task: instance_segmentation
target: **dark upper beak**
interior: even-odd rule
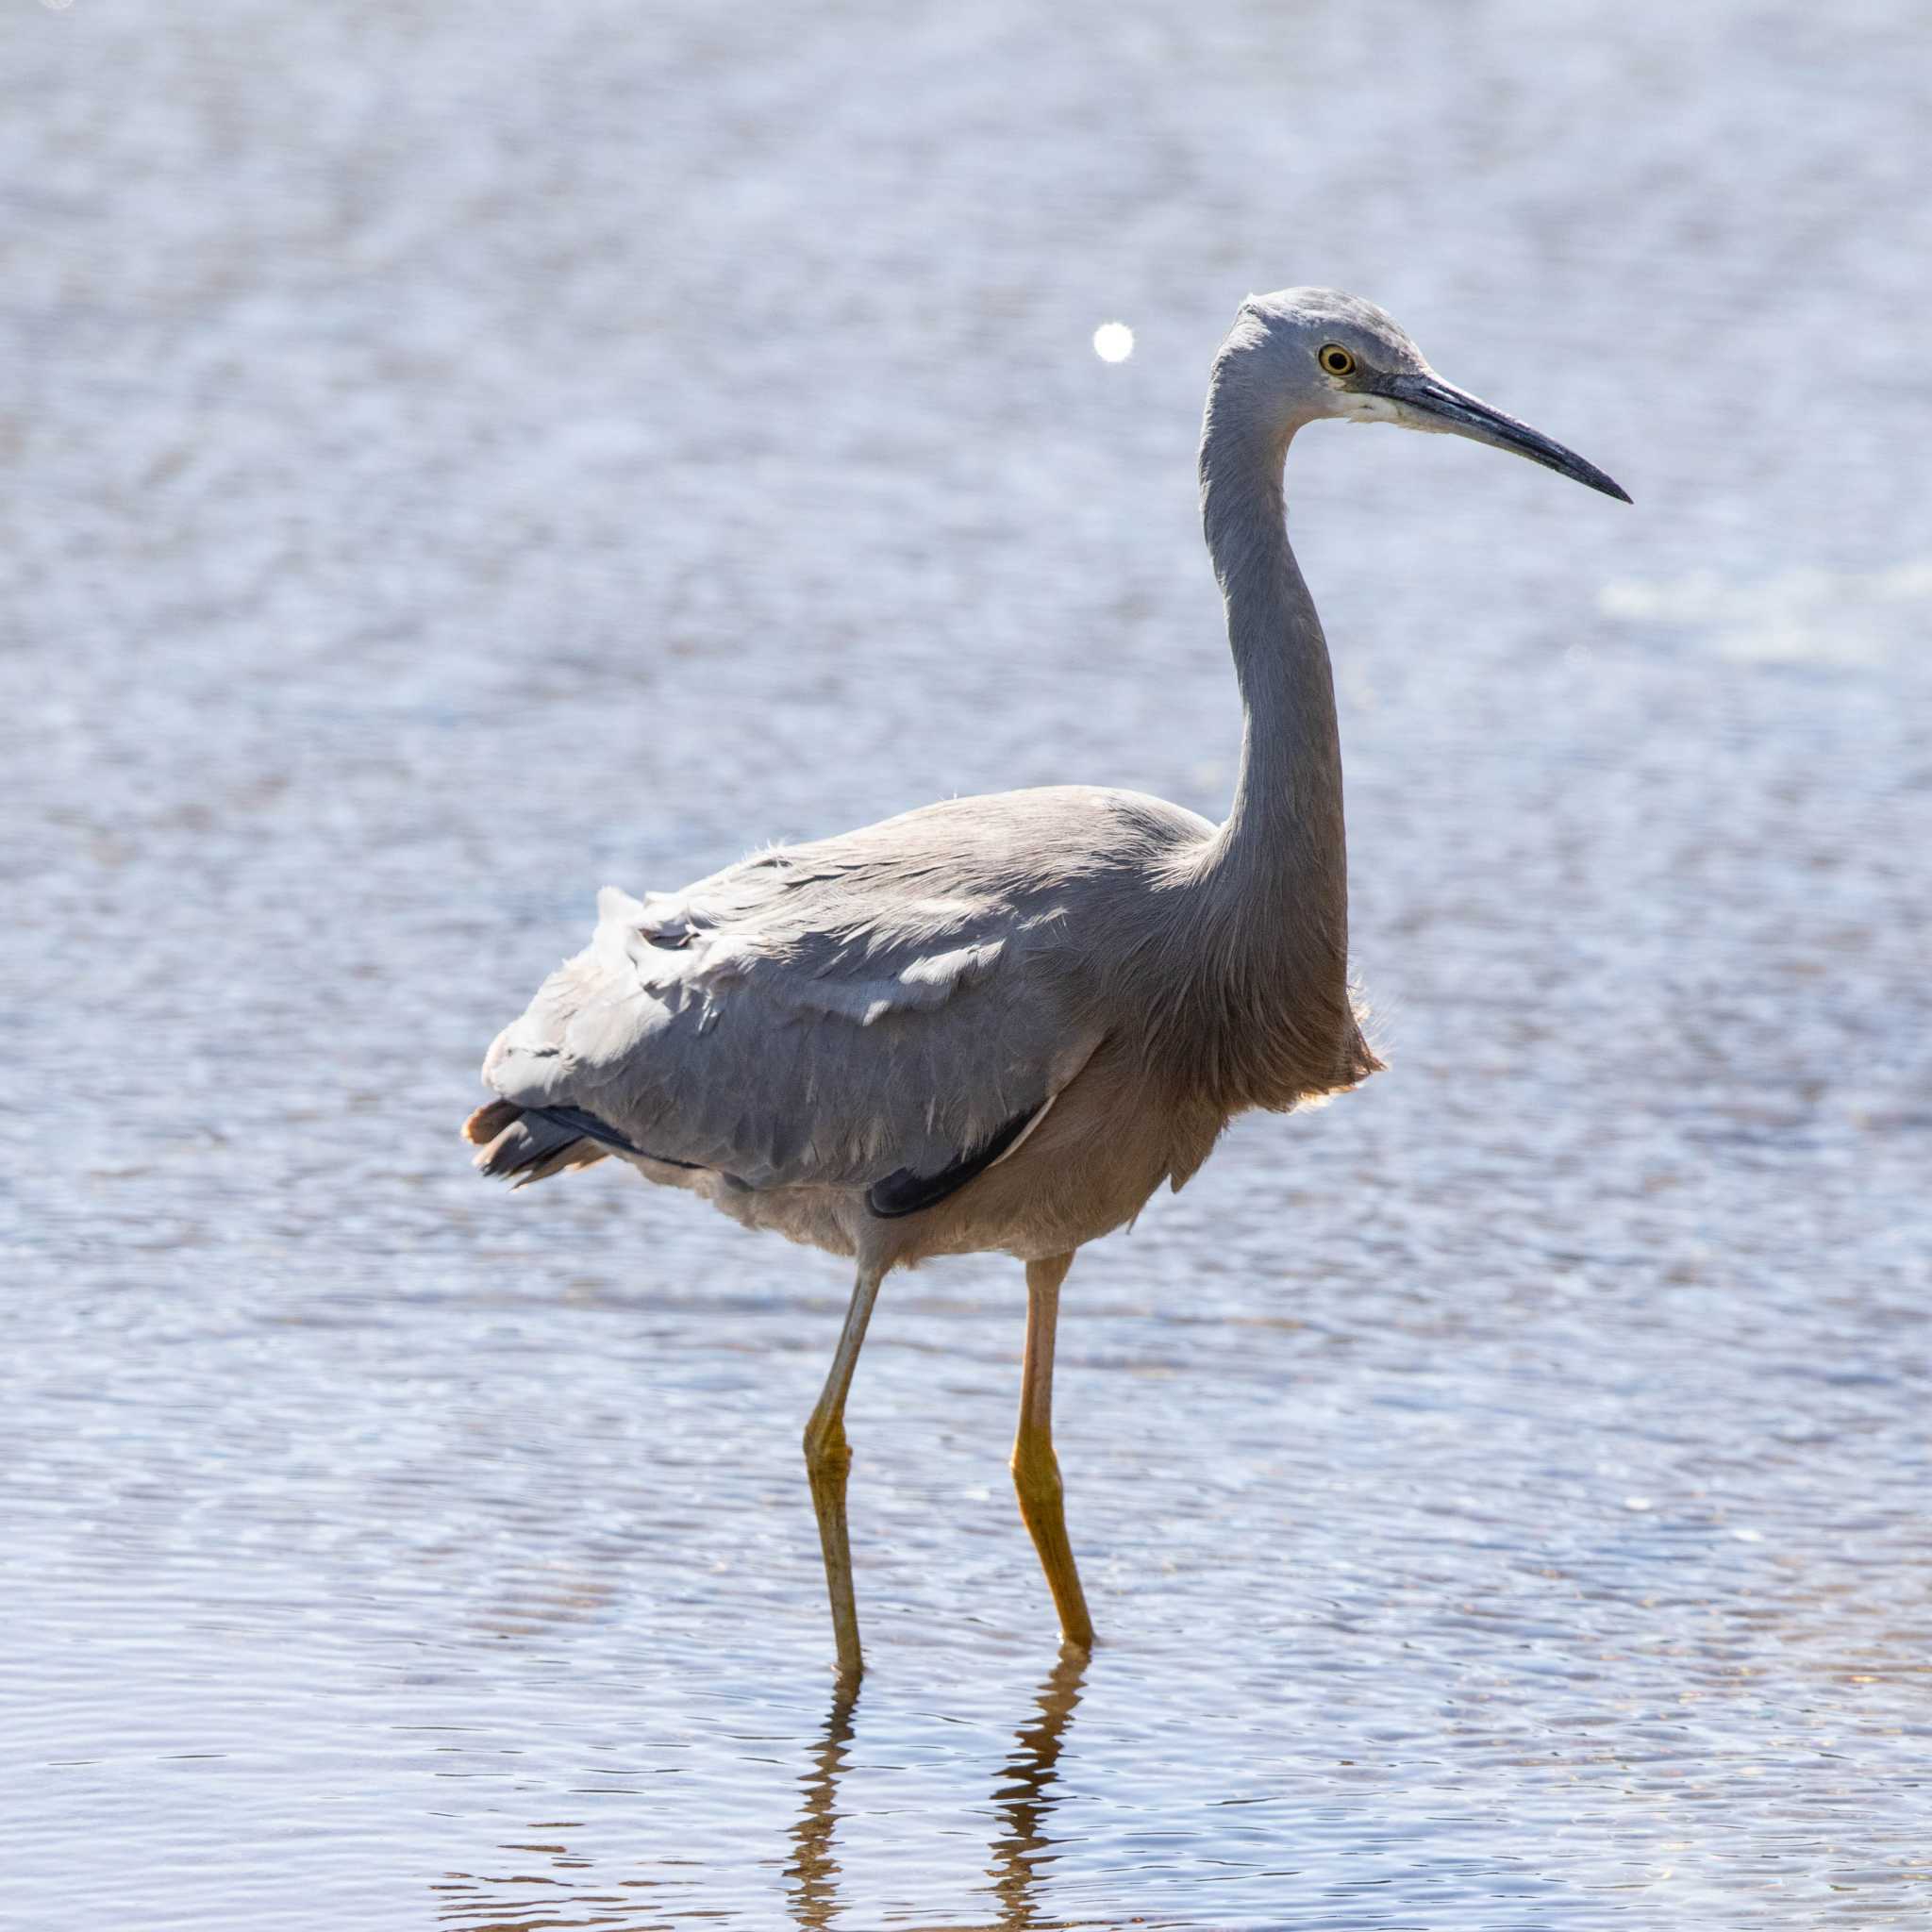
[[[1376,383],[1375,390],[1434,420],[1429,425],[1517,454],[1601,492],[1628,503],[1631,498],[1612,478],[1570,450],[1535,430],[1431,375],[1398,375]]]

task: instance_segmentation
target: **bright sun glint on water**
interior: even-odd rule
[[[1092,343],[1095,352],[1105,362],[1115,363],[1125,361],[1133,353],[1134,338],[1132,329],[1122,322],[1110,321],[1100,325],[1093,333]]]

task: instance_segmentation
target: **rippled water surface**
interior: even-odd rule
[[[1932,1564],[1927,1553],[1932,504],[1930,28],[1918,6],[1257,5],[751,8],[17,4],[0,24],[0,732],[6,755],[0,1476],[0,1922],[11,1927],[1387,1927],[1437,1931],[1922,1924],[1932,1902]],[[488,1038],[585,929],[598,885],[675,886],[765,839],[839,829],[949,792],[1087,778],[1224,808],[1240,724],[1194,513],[1191,454],[1208,355],[1244,291],[1311,279],[1382,299],[1449,375],[1578,447],[1630,487],[1631,510],[1459,441],[1310,431],[1291,461],[1292,530],[1335,645],[1349,773],[1356,952],[1391,1070],[1324,1112],[1242,1122],[1190,1190],[1081,1257],[1069,1283],[1058,1408],[1074,1536],[1106,1641],[1085,1669],[1055,1664],[1050,1608],[1005,1476],[1024,1304],[1018,1268],[986,1257],[891,1280],[853,1396],[855,1538],[873,1674],[838,1701],[797,1437],[838,1329],[846,1274],[604,1169],[511,1197],[475,1179],[455,1139]],[[1130,361],[1092,354],[1106,319],[1136,329]]]

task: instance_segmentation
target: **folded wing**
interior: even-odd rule
[[[1083,1065],[1102,1038],[1079,966],[1078,903],[1093,882],[1080,809],[1063,800],[1057,819],[1036,795],[992,821],[983,801],[957,801],[832,841],[762,854],[674,895],[603,891],[591,946],[561,967],[490,1051],[484,1078],[502,1099],[521,1108],[579,1108],[645,1155],[726,1173],[751,1186],[870,1186],[941,1173],[1025,1124]]]

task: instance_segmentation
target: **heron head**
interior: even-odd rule
[[[1438,376],[1407,334],[1384,310],[1359,298],[1324,289],[1298,288],[1248,298],[1224,345],[1218,372],[1265,391],[1283,432],[1324,418],[1360,423],[1389,423],[1422,431],[1454,434],[1514,453],[1622,501],[1631,500],[1611,478],[1569,449]]]

